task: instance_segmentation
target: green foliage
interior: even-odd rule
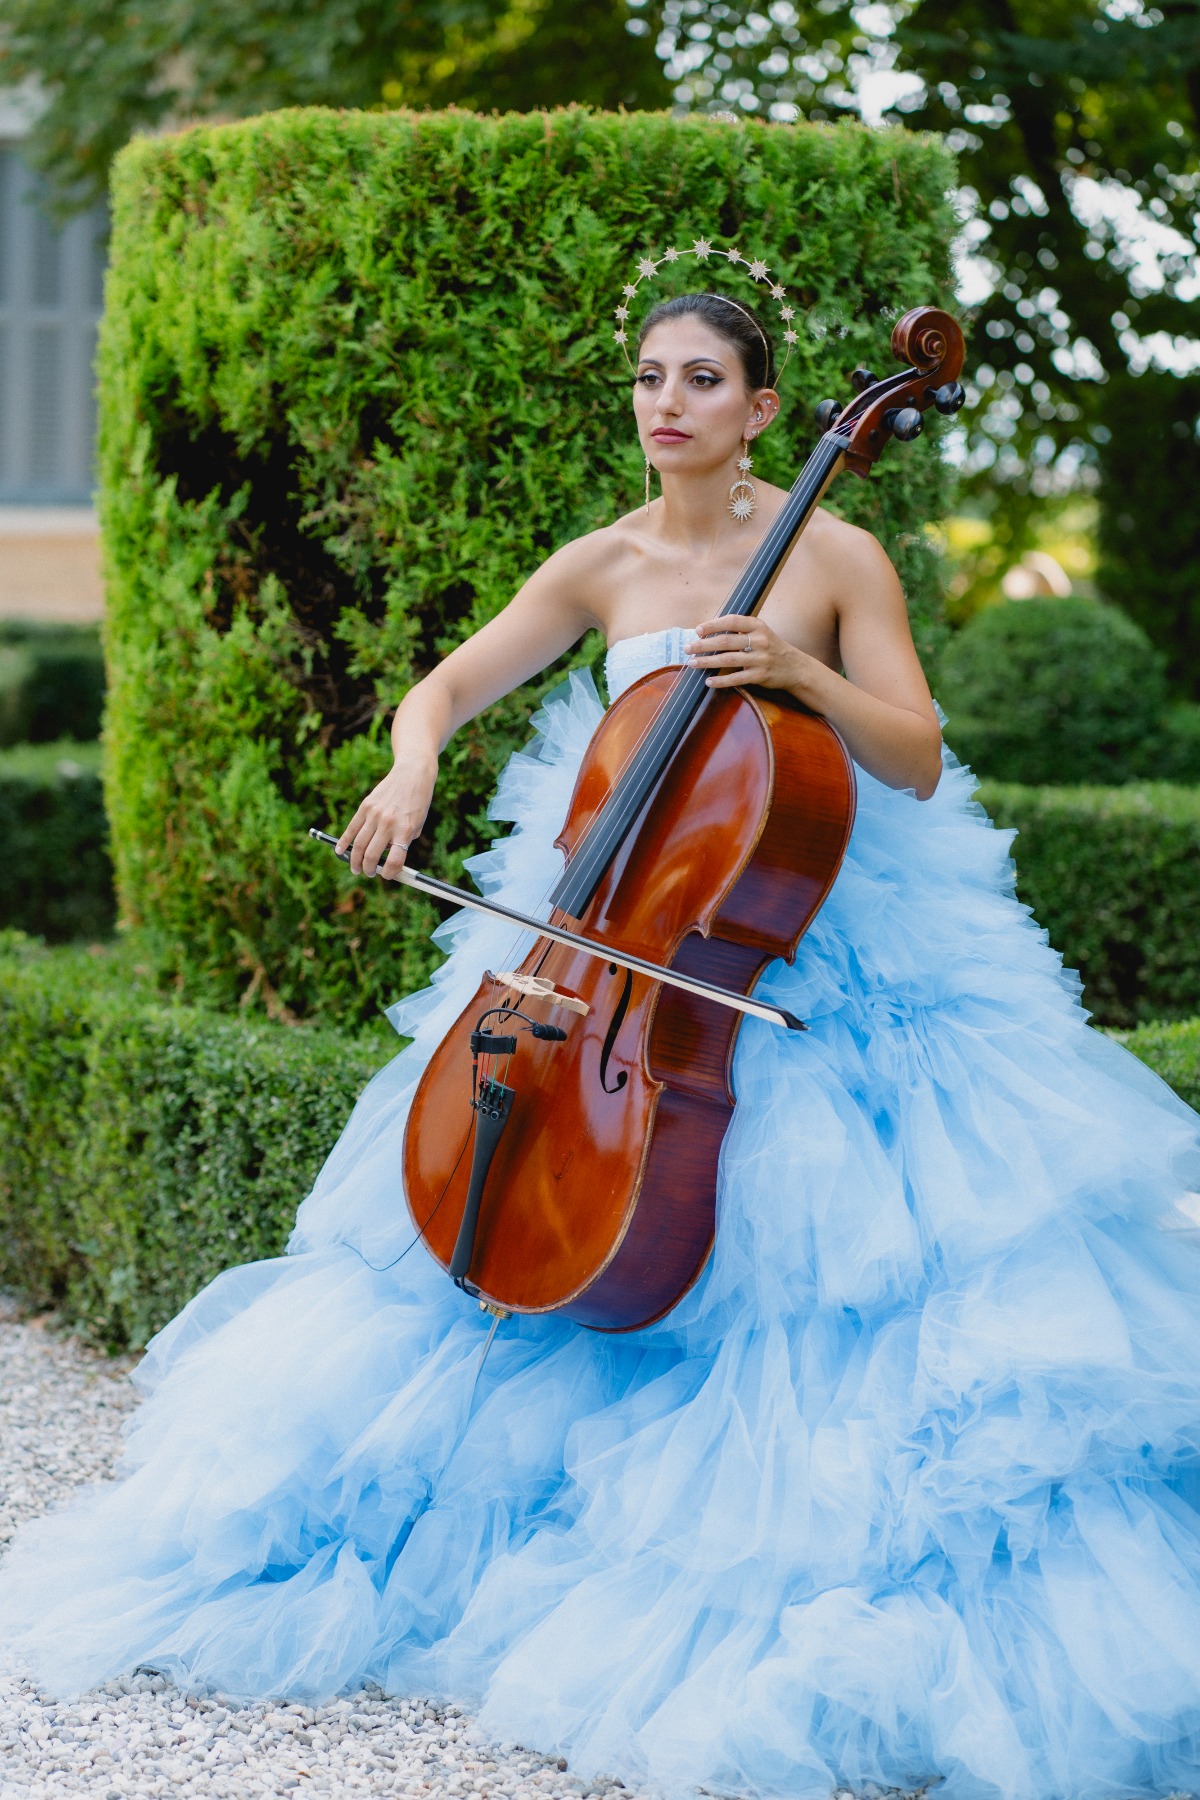
[[[281,1016],[364,1017],[426,974],[431,910],[404,893],[357,881],[303,833],[309,824],[341,823],[389,763],[386,718],[413,680],[496,611],[554,547],[637,504],[643,470],[611,315],[638,254],[701,234],[770,247],[795,299],[800,339],[788,373],[786,417],[762,441],[755,465],[767,479],[790,481],[813,442],[810,407],[862,360],[886,366],[889,322],[898,311],[945,294],[950,166],[938,146],[908,134],[728,126],[653,116],[598,117],[573,110],[538,117],[293,114],[130,145],[116,169],[113,259],[100,359],[102,508],[109,578],[108,793],[122,906],[184,989],[229,1002],[248,991]],[[928,652],[937,637],[937,570],[923,522],[942,512],[947,480],[932,440],[892,451],[870,483],[844,478],[833,501],[888,544],[909,590],[918,642]],[[500,763],[525,735],[529,705],[560,677],[555,671],[460,732],[444,757],[438,795],[419,850],[420,864],[452,878],[489,831],[483,812]]]
[[[989,290],[974,313],[963,491],[986,510],[1011,563],[1032,546],[1042,497],[1073,483],[1081,459],[1100,469],[1106,510],[1108,591],[1140,620],[1170,660],[1180,692],[1200,697],[1200,517],[1195,506],[1197,382],[1171,374],[1172,351],[1198,336],[1190,286],[1200,235],[1200,0],[1115,5],[1109,0],[914,0],[864,8],[853,0],[801,0],[775,9],[715,0],[663,0],[660,47],[684,105],[769,109],[777,117],[839,118],[855,114],[862,71],[889,67],[909,80],[891,116],[942,134],[959,159],[964,194],[975,202],[970,241]]]
[[[115,906],[97,744],[65,742],[0,750],[0,928],[20,928],[56,941],[107,936],[113,929]]]
[[[1036,784],[1119,783],[1154,774],[1181,779],[1200,779],[1200,747],[1192,708],[1167,711],[1161,660],[1140,628],[1114,607],[1082,599],[1047,599],[1003,602],[983,609],[965,624],[942,657],[939,669],[939,697],[948,714],[947,737],[959,757],[986,778]]]
[[[48,103],[35,122],[29,146],[34,163],[53,177],[64,199],[81,204],[104,193],[110,160],[131,136],[178,120],[238,116],[294,105],[369,107],[381,104],[521,110],[572,102],[615,108],[666,105],[670,94],[644,20],[631,16],[623,0],[332,0],[277,0],[268,8],[236,0],[161,0],[144,7],[114,6],[111,0],[76,0],[66,9],[51,0],[5,0],[0,48],[0,86],[14,86],[31,77]]]
[[[60,627],[12,622],[0,622],[0,745],[52,742],[63,737],[85,741],[98,738],[104,697],[105,673],[98,631],[90,628]]]
[[[1006,402],[976,424],[978,450],[991,443],[986,468],[1028,487],[1040,436],[1056,451],[1105,414],[1109,398],[1085,355],[1079,371],[1064,352],[1083,339],[1109,379],[1124,377],[1130,361],[1150,360],[1121,339],[1129,332],[1194,335],[1186,244],[1196,244],[1195,188],[1200,162],[1200,0],[1114,7],[1105,0],[925,0],[864,10],[852,0],[809,0],[780,9],[738,8],[746,27],[737,32],[725,0],[667,1],[662,45],[679,99],[692,105],[762,107],[780,116],[843,117],[856,111],[863,62],[883,63],[911,79],[894,103],[894,115],[946,135],[959,157],[964,183],[979,200],[977,242],[998,276],[980,311],[993,398]],[[1149,251],[1158,260],[1161,286],[1146,281],[1142,255],[1130,249],[1125,222],[1135,211],[1177,231],[1185,242],[1177,247],[1164,233]],[[1081,176],[1108,184],[1112,205],[1099,208],[1074,189]]]
[[[1149,1019],[1172,1020],[1200,1013],[1200,789],[1158,783],[1102,788],[1026,787],[985,782],[978,795],[996,824],[1019,830],[1014,847],[1019,896],[1084,983],[1084,1001],[1100,1024],[1124,1027]]]
[[[225,1267],[281,1252],[297,1208],[365,1082],[387,1057],[384,1041],[216,1015],[160,1003],[144,971],[124,953],[47,952],[11,933],[0,941],[0,1284],[20,1289],[37,1304],[60,1306],[67,1318],[113,1349],[143,1344],[204,1283]]]

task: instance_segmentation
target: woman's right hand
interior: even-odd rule
[[[355,873],[396,879],[403,868],[408,847],[422,828],[432,798],[437,770],[436,758],[431,765],[409,756],[397,761],[381,782],[365,797],[339,839],[338,852],[350,851],[350,865]]]

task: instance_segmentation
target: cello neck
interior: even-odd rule
[[[782,508],[739,578],[723,610],[727,614],[753,616],[761,609],[793,545],[805,528],[822,497],[841,467],[846,446],[834,429],[822,436],[789,493]]]
[[[587,829],[550,897],[553,905],[573,919],[581,916],[660,775],[673,755],[701,704],[710,693],[703,671],[687,667],[680,672],[617,783]],[[842,463],[847,446],[834,428],[822,436],[765,536],[744,569],[723,609],[723,614],[754,616],[764,603],[794,543],[804,529]]]

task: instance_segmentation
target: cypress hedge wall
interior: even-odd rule
[[[314,109],[135,142],[117,160],[112,258],[100,356],[102,516],[109,584],[107,786],[120,905],[183,991],[230,1002],[248,993],[280,1017],[362,1018],[426,973],[432,912],[412,897],[356,884],[302,832],[310,823],[339,824],[387,766],[386,729],[392,707],[429,664],[498,610],[546,553],[638,503],[643,472],[611,316],[637,256],[700,236],[762,254],[795,300],[800,340],[785,379],[785,419],[763,440],[756,470],[788,483],[814,440],[810,409],[860,363],[888,370],[890,324],[902,309],[948,298],[951,162],[935,141],[911,133],[565,112],[525,116],[343,114]],[[924,652],[937,641],[937,568],[923,524],[943,512],[947,488],[932,433],[920,443],[892,449],[869,484],[844,476],[831,503],[878,532],[900,565]],[[418,861],[451,878],[488,832],[483,810],[499,764],[524,734],[530,704],[558,678],[556,671],[459,734],[448,753]]]

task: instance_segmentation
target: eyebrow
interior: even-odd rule
[[[710,365],[725,370],[725,366],[719,359],[709,356],[688,359],[682,366],[686,368],[702,365]],[[665,366],[660,359],[639,357],[639,366],[646,364],[661,368]]]

